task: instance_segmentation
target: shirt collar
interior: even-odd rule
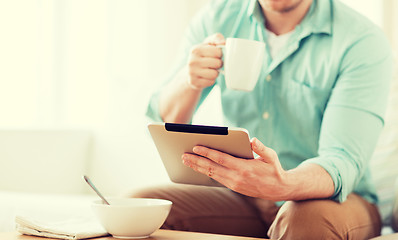
[[[258,1],[259,0],[250,0],[250,2],[248,8],[247,13],[249,17],[253,17],[258,21],[264,23],[265,19],[263,15],[263,13],[260,5]]]
[[[314,0],[307,14],[303,20],[297,27],[304,29],[309,32],[317,33],[321,33],[332,34],[332,0]],[[265,24],[265,19],[263,15],[261,7],[258,0],[250,0],[249,6],[247,11],[248,17],[254,17],[258,21]]]

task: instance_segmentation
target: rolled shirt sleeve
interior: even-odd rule
[[[363,36],[348,49],[341,65],[341,72],[332,91],[332,93],[323,117],[320,135],[318,152],[319,156],[305,161],[301,164],[315,163],[323,167],[330,175],[334,183],[335,192],[332,198],[340,202],[346,201],[347,195],[354,191],[356,186],[368,169],[368,164],[375,147],[384,122],[383,118],[386,107],[390,83],[392,76],[392,53],[389,47],[389,43],[384,39],[383,34],[369,34]],[[367,200],[374,202],[375,198]]]

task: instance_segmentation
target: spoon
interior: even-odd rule
[[[109,203],[98,190],[88,177],[85,174],[83,177],[84,179],[88,184],[96,193],[103,201],[105,204],[110,205]]]

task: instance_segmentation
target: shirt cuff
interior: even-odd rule
[[[319,156],[321,157],[312,158],[305,161],[301,164],[316,164],[320,166],[326,170],[331,177],[334,184],[334,194],[329,198],[338,202],[344,202],[347,198],[347,197],[353,190],[356,183],[356,179],[358,178],[358,169],[350,163],[348,159],[344,159],[338,156]]]

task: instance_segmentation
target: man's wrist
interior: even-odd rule
[[[284,192],[283,196],[284,200],[294,200],[319,199],[328,198],[332,196],[334,192],[334,185],[332,180],[329,174],[320,166],[316,164],[304,164],[292,169],[285,172],[282,184],[282,188]]]
[[[286,170],[288,171],[285,171],[282,178],[281,189],[281,200],[286,201],[291,200],[295,200],[297,192],[300,191],[300,190],[297,184],[297,177],[295,176],[295,172],[291,170]]]
[[[290,169],[292,170],[287,171],[287,177],[288,175],[286,186],[287,184],[288,200],[304,200],[309,198],[307,197],[312,198],[309,196],[307,196],[307,191],[306,187],[308,183],[307,181],[313,181],[311,180],[305,176],[302,175],[306,173],[304,173],[299,170],[295,169]]]
[[[197,87],[194,85],[190,83],[189,79],[185,78],[184,81],[185,84],[187,89],[185,90],[192,91],[200,93],[202,92],[202,88]]]
[[[201,93],[203,89],[196,86],[191,83],[189,79],[190,78],[188,72],[188,68],[186,67],[182,69],[179,74],[179,77],[184,87],[184,90],[194,93],[200,94]]]

